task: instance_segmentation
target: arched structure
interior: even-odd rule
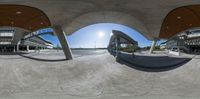
[[[47,15],[50,20],[52,26],[55,25],[60,25],[64,30],[66,34],[71,34],[78,29],[79,29],[88,25],[98,23],[115,23],[124,25],[128,26],[137,30],[141,33],[146,37],[151,40],[159,38],[159,37],[164,38],[163,35],[167,35],[159,32],[162,25],[162,23],[168,13],[174,9],[179,7],[191,5],[200,4],[200,0],[189,0],[191,1],[185,0],[152,0],[147,0],[143,1],[139,0],[83,0],[42,0],[38,1],[28,0],[0,0],[0,4],[6,4],[23,5],[33,7],[39,9]],[[49,27],[50,24],[45,25]],[[36,18],[32,17],[30,18],[34,19]],[[35,22],[31,22],[29,23],[33,23]],[[25,25],[29,25],[28,23]],[[34,23],[37,24],[38,26],[38,23]]]
[[[99,11],[95,12],[92,12],[84,14],[74,19],[71,23],[67,24],[64,29],[67,34],[71,34],[80,29],[86,26],[98,23],[114,23],[128,26],[136,30],[148,38],[151,38],[152,36],[148,31],[144,24],[138,19],[132,15],[121,12],[113,11]]]
[[[66,33],[68,36],[77,30],[82,28],[88,25],[99,23],[115,23],[125,25],[130,27],[138,31],[150,40],[154,40],[153,45],[155,45],[157,39],[167,39],[179,32],[187,29],[199,26],[199,6],[187,6],[190,5],[196,5],[200,4],[200,0],[143,0],[145,1],[137,0],[0,0],[0,11],[4,14],[1,19],[0,15],[0,26],[11,26],[20,27],[32,31],[42,28],[52,26],[56,26],[55,31],[60,33],[56,33],[60,38],[61,42],[67,38],[64,37]],[[65,40],[62,46],[67,43]],[[64,49],[68,48],[67,45]],[[11,17],[5,17],[9,15]],[[61,34],[64,32],[65,34]]]
[[[185,6],[177,8],[168,13],[168,14],[165,18],[163,22],[159,36],[159,38],[162,38],[167,39],[185,30],[197,27],[200,27],[200,5],[191,5],[189,6]]]

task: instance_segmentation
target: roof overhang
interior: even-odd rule
[[[31,31],[39,30],[38,29],[47,27],[51,26],[51,23],[49,19],[45,13],[39,9],[38,8],[22,5],[0,4],[0,26],[3,27],[7,26],[12,27],[17,27],[21,28]]]
[[[137,0],[0,0],[0,4],[7,5],[7,4],[18,5],[26,5],[21,7],[29,9],[33,9],[29,12],[39,12],[39,15],[33,16],[35,14],[29,13],[31,16],[23,16],[28,19],[18,19],[21,23],[16,22],[16,26],[28,29],[32,31],[42,28],[55,25],[61,25],[65,33],[69,35],[82,28],[92,24],[101,23],[115,23],[125,25],[130,27],[138,31],[150,40],[162,38],[167,39],[178,32],[189,28],[184,26],[178,27],[173,24],[179,25],[183,23],[177,23],[170,18],[164,18],[169,15],[168,13],[176,11],[171,10],[190,5],[196,5],[200,4],[200,0],[143,0],[145,1]],[[178,30],[173,31],[165,30],[166,27],[165,22],[168,24],[172,24]],[[10,20],[6,22],[5,21],[4,25],[10,25],[12,20]],[[184,8],[185,13],[191,13],[191,11],[188,11]],[[40,24],[41,21],[44,21],[45,24],[41,25]],[[38,19],[41,14],[43,17],[42,19]],[[196,20],[196,17],[193,18],[195,19],[190,21]],[[199,26],[198,24],[193,26]],[[5,10],[8,12],[12,11]],[[177,10],[178,14],[180,12]],[[13,11],[16,13],[16,10]],[[33,25],[32,27],[29,25]],[[166,20],[171,19],[168,21]]]
[[[168,14],[165,18],[163,22],[159,36],[159,38],[170,39],[168,38],[172,37],[177,34],[189,29],[192,29],[196,27],[200,27],[200,5],[192,5],[188,6],[185,6],[177,8],[168,13]]]

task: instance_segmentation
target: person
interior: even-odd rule
[[[135,55],[133,51],[132,53],[132,57],[135,58]]]

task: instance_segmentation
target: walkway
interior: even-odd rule
[[[30,59],[15,55],[11,56],[18,59],[5,59],[11,57],[7,55],[1,55],[0,62],[0,73],[1,71],[0,80],[0,99],[141,99],[145,98],[152,99],[150,98],[167,99],[183,99],[194,98],[199,97],[200,93],[200,74],[200,64],[199,57],[196,57],[187,63],[180,67],[169,71],[161,72],[148,72],[140,71],[125,65],[117,63],[114,57],[107,53],[105,54],[84,56],[82,57],[78,57],[73,60],[68,61],[52,62],[48,62],[38,61]]]

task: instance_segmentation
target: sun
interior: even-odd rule
[[[113,36],[113,33],[111,31],[110,36]]]
[[[105,33],[103,31],[99,31],[98,34],[99,37],[104,37]]]

